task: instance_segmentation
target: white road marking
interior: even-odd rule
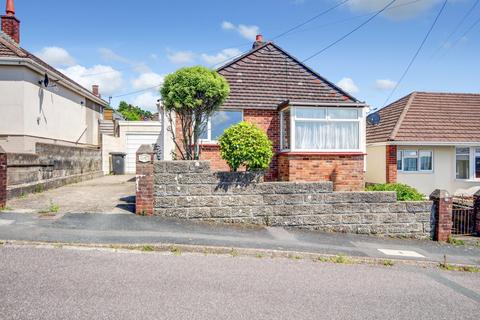
[[[420,258],[424,258],[426,257],[414,251],[402,250],[382,249],[377,249],[381,252],[386,255],[393,256],[411,257]]]
[[[0,219],[0,226],[10,225],[11,224],[15,222],[15,220],[8,220]]]

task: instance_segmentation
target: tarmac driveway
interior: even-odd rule
[[[83,182],[69,185],[14,199],[7,202],[7,211],[30,213],[48,213],[53,208],[58,209],[58,213],[132,213],[134,209],[135,197],[135,175],[120,175],[118,176],[106,176]]]

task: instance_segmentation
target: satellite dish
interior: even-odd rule
[[[41,85],[45,85],[43,86],[48,87],[50,79],[49,81],[49,79],[48,74],[45,73],[44,79],[37,82]]]
[[[45,74],[44,80],[43,81],[43,85],[46,87],[48,87],[49,83],[49,79],[48,74]]]
[[[373,125],[378,125],[380,123],[381,119],[380,115],[377,113],[373,113],[368,116],[367,119],[368,124]]]

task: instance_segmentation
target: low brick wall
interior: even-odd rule
[[[9,199],[33,192],[59,187],[70,183],[74,183],[95,178],[103,175],[101,164],[101,155],[100,150],[49,144],[36,143],[36,154],[7,154],[7,198]]]
[[[431,227],[431,202],[397,202],[395,192],[333,192],[332,182],[262,182],[262,175],[251,173],[211,173],[209,161],[158,161],[153,164],[154,175],[153,206],[156,215],[187,219],[222,222],[258,224],[272,226],[286,226],[318,230],[367,234],[405,236],[421,238],[430,237]]]

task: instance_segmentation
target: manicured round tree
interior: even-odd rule
[[[205,131],[209,117],[223,104],[228,97],[230,91],[228,83],[223,76],[219,75],[216,71],[200,66],[179,69],[175,72],[166,76],[164,83],[160,91],[162,98],[163,106],[167,112],[173,140],[183,160],[194,160],[199,159],[199,141],[201,134]],[[175,130],[173,124],[173,114],[175,114],[175,124],[181,128],[181,136],[176,136]],[[181,147],[177,139],[181,141]]]
[[[219,139],[219,141],[221,156],[227,163],[232,171],[237,171],[240,166],[244,165],[247,171],[260,170],[264,170],[268,168],[273,156],[272,144],[265,132],[253,124],[245,122],[240,123],[232,126],[226,130]]]

